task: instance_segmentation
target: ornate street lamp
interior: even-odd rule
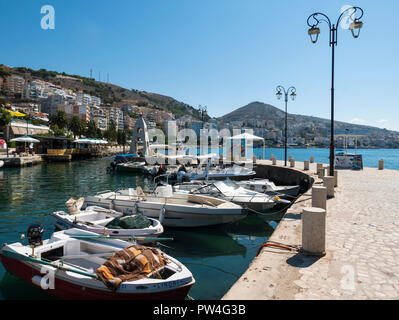
[[[338,31],[337,27],[345,13],[351,12],[348,16],[351,22],[349,26],[349,31],[350,29],[354,38],[358,38],[363,24],[360,20],[363,15],[363,10],[359,7],[349,7],[341,13],[337,20],[336,24],[332,24],[329,18],[325,14],[317,12],[310,15],[307,20],[307,24],[311,28],[307,31],[311,39],[312,43],[316,43],[321,30],[317,27],[322,20],[327,23],[329,27],[330,32],[329,37],[329,44],[332,49],[332,74],[331,97],[331,131],[330,154],[330,170],[329,175],[332,176],[334,175],[334,157],[335,159],[334,150],[334,49],[337,44]],[[359,17],[355,19],[355,15],[359,12]]]
[[[288,96],[290,96],[293,101],[295,100],[296,96],[296,88],[292,86],[287,89],[286,91],[284,87],[279,85],[276,89],[276,93],[277,99],[279,99],[280,100],[284,92],[285,100],[285,166],[287,166],[287,110]]]

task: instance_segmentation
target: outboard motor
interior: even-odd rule
[[[42,226],[38,224],[31,224],[28,228],[27,233],[27,237],[29,244],[32,248],[39,246],[43,244],[42,239],[42,237],[44,230]]]

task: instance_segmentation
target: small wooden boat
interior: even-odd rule
[[[80,211],[76,214],[71,214],[61,211],[53,212],[52,214],[55,226],[61,230],[72,228],[78,228],[99,234],[108,235],[112,237],[124,238],[129,239],[133,237],[156,237],[163,233],[163,227],[158,220],[138,215],[131,215],[125,216],[121,213],[114,210],[104,208],[96,206],[88,206],[85,211]],[[136,227],[132,221],[139,221],[140,226]],[[139,242],[148,242],[145,240],[139,240]],[[117,226],[116,222],[120,222]],[[128,226],[131,228],[124,228]],[[145,227],[142,226],[144,223]],[[129,225],[129,223],[134,225]]]
[[[27,282],[58,298],[79,300],[84,299],[96,300],[105,299],[109,300],[114,299],[118,300],[127,299],[139,300],[146,299],[156,300],[175,299],[184,299],[195,281],[190,271],[181,263],[158,249],[142,246],[132,247],[132,243],[117,239],[112,239],[79,229],[74,228],[53,233],[50,239],[42,241],[41,237],[44,229],[37,225],[29,227],[27,237],[30,243],[26,246],[21,243],[4,244],[0,251],[0,259],[6,270]],[[130,275],[137,274],[137,267],[140,271],[145,270],[144,275],[136,280],[120,280],[124,279],[133,279],[128,275],[124,278],[109,274],[109,281],[104,281],[104,267],[109,268],[108,262],[114,261],[120,254],[124,254],[128,250],[132,251],[137,250],[139,256],[132,258],[142,260],[142,254],[145,250],[153,252],[158,258],[154,260],[150,259],[144,260],[146,268],[140,268],[140,264],[129,263],[128,268],[120,270],[130,270]],[[111,289],[110,284],[115,284]],[[162,263],[158,263],[161,258]]]

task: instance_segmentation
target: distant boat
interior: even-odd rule
[[[0,160],[0,168],[3,167],[4,163],[4,161]]]
[[[159,170],[159,166],[157,165],[147,165],[146,162],[129,162],[125,163],[120,163],[116,165],[116,170],[120,172],[141,173],[155,176]]]
[[[199,162],[198,166],[190,170],[190,169],[181,170],[177,172],[177,182],[199,180],[218,180],[222,179],[223,180],[227,178],[234,180],[239,180],[252,177],[256,175],[256,172],[252,169],[241,166],[234,164],[233,166],[223,167],[217,165],[212,167],[214,160],[219,159],[215,153],[211,154],[196,156]],[[206,164],[205,168],[202,167]]]

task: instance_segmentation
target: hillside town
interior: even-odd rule
[[[210,118],[203,109],[201,120],[187,112],[187,114],[178,116],[172,112],[141,101],[123,101],[117,104],[106,103],[99,97],[80,91],[72,90],[42,79],[34,79],[28,80],[17,74],[5,74],[0,74],[0,86],[4,107],[12,111],[19,111],[38,121],[36,124],[40,124],[42,128],[36,128],[36,133],[54,133],[47,124],[50,117],[60,112],[67,118],[77,117],[86,123],[93,122],[102,136],[112,124],[117,131],[126,131],[130,134],[133,129],[137,118],[143,117],[149,129],[156,128],[161,129],[167,136],[169,127],[179,130],[186,129],[192,129],[199,138],[201,129],[216,130],[228,129],[232,134],[234,130],[253,130],[254,134],[265,139],[268,146],[278,147],[284,145],[284,113],[278,109],[277,116],[270,116],[266,119],[236,120],[231,121],[223,118]],[[372,127],[348,129],[348,124],[338,123],[336,127],[337,147],[362,148],[399,148],[399,133]],[[295,147],[328,147],[330,143],[328,121],[313,120],[309,117],[290,115],[292,118],[288,127],[288,145]],[[24,122],[14,119],[11,127],[24,127]],[[73,78],[66,75],[57,75],[57,78]],[[247,108],[248,114],[251,114],[251,109]],[[203,121],[205,116],[207,121]]]

